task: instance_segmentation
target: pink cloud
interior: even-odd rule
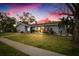
[[[10,7],[10,9],[6,11],[7,15],[12,15],[25,10],[34,9],[38,9],[40,6],[40,4],[33,4],[20,6],[15,4],[11,4]]]
[[[47,18],[42,18],[44,19],[39,19],[41,20],[37,21],[38,24],[43,23],[48,23],[49,19]]]
[[[58,21],[59,19],[59,17],[63,16],[61,15],[66,15],[62,12],[50,12],[52,13],[48,13],[48,16],[49,20],[54,21]]]
[[[45,17],[37,21],[39,23],[37,24],[44,23],[48,23],[49,19],[51,21],[58,21],[61,16],[66,14],[61,12],[60,13],[56,12],[51,12],[47,13],[48,17],[46,19]]]

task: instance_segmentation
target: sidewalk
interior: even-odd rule
[[[16,49],[21,51],[26,54],[28,54],[32,56],[66,56],[64,55],[59,53],[53,52],[43,49],[35,47],[29,45],[25,45],[25,44],[14,41],[4,38],[0,38],[0,41]]]

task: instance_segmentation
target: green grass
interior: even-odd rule
[[[12,35],[16,33],[11,33],[5,32],[7,33],[2,32],[4,33],[0,33],[0,37],[5,36]]]
[[[70,39],[70,37],[65,37],[52,35],[42,34],[35,33],[31,34],[18,34],[20,35],[5,37],[10,39],[13,40],[24,43],[30,45],[34,46],[45,49],[52,51],[61,53],[67,55],[79,55],[79,47],[76,46]]]
[[[25,54],[9,46],[1,42],[0,43],[0,56],[29,56]]]

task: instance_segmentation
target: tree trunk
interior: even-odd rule
[[[69,8],[71,11],[73,13],[75,20],[76,23],[75,25],[75,27],[73,31],[73,39],[74,41],[79,42],[79,4],[78,3],[74,3],[74,4],[66,4]],[[71,6],[71,5],[73,5]],[[72,6],[74,6],[72,7]]]
[[[79,42],[79,9],[77,9],[75,13],[75,17],[74,15],[75,19],[75,23],[76,21],[74,32],[73,36],[75,37],[73,37],[76,42]]]

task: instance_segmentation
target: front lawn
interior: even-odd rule
[[[15,34],[16,33],[11,33],[5,32],[7,33],[2,32],[2,34],[0,31],[0,37],[11,35]]]
[[[77,46],[70,40],[70,37],[64,37],[52,35],[43,34],[37,33],[29,34],[25,33],[27,34],[18,34],[20,35],[5,37],[10,39],[13,40],[24,43],[30,45],[34,46],[45,49],[52,51],[61,53],[67,55],[79,55],[79,47],[75,47]]]
[[[0,43],[0,56],[28,56],[28,53],[27,55],[11,47],[1,42]]]

